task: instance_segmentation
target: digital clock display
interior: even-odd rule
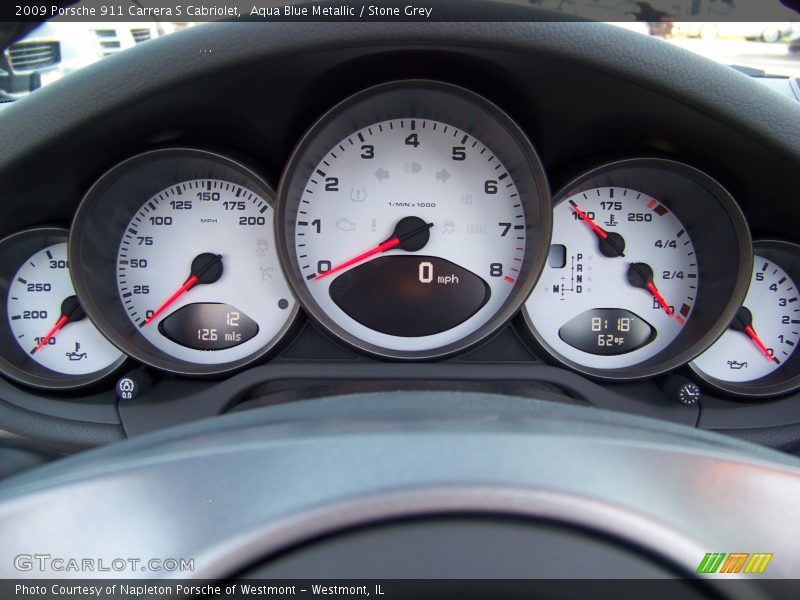
[[[590,354],[608,356],[625,354],[643,347],[655,339],[656,331],[649,323],[631,311],[615,308],[596,308],[581,313],[559,329],[559,336],[564,342],[577,349]]]

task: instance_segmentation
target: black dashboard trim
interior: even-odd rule
[[[15,141],[0,146],[0,189],[6,190],[9,203],[43,189],[40,160],[60,168],[52,180],[66,182],[65,195],[91,182],[92,173],[69,170],[69,178],[62,172],[75,164],[69,157],[83,154],[80,140],[98,140],[91,132],[124,127],[132,117],[141,117],[146,104],[174,97],[174,90],[204,81],[223,79],[238,68],[251,75],[272,62],[312,56],[336,74],[353,65],[353,57],[373,56],[398,50],[447,54],[447,59],[475,59],[481,54],[526,65],[550,62],[559,69],[575,67],[577,73],[603,75],[604,82],[618,84],[619,89],[664,97],[664,105],[685,110],[686,124],[707,123],[713,139],[731,138],[731,145],[719,147],[717,166],[694,163],[730,188],[747,188],[746,173],[733,170],[727,179],[720,176],[723,160],[737,162],[736,149],[746,145],[754,162],[781,175],[796,173],[800,163],[800,105],[742,74],[663,43],[601,23],[376,23],[366,27],[343,23],[212,23],[164,37],[111,57],[5,107],[0,115],[0,139]],[[0,402],[2,427],[27,435],[78,440],[83,446],[121,438],[122,429],[112,426],[84,427],[80,421],[61,421]],[[750,407],[722,402],[727,413],[743,415],[739,427],[749,426],[744,416],[761,408],[758,424],[777,427],[775,406],[798,406],[798,395]],[[71,200],[43,198],[39,209],[25,213],[19,220],[66,221]],[[302,132],[316,110],[330,99],[318,94],[289,116],[279,112],[275,117],[293,120],[282,135]],[[633,403],[635,395],[661,394],[655,382],[646,382],[647,389],[631,386],[591,387],[589,393],[614,396],[617,403]],[[163,395],[180,391],[190,396],[220,392],[219,383],[178,381],[178,387],[158,386]],[[518,120],[517,110],[530,110],[526,130],[536,129],[542,119],[535,101],[524,107],[502,106]],[[524,364],[531,377],[548,368],[562,381],[572,375],[560,369]],[[704,405],[701,426],[707,424],[717,406],[711,400]],[[780,210],[769,226],[779,230],[790,211]],[[628,126],[635,128],[647,114],[624,114]],[[254,376],[271,369],[283,369],[287,364],[277,361],[272,365],[253,369]],[[275,166],[268,164],[263,177],[275,183]],[[197,47],[223,47],[225,52],[197,53]],[[288,140],[279,138],[273,156],[280,156]],[[763,200],[739,194],[739,200],[755,205]],[[293,368],[307,370],[318,363],[298,362]],[[760,235],[778,235],[782,232],[766,230],[762,219]],[[106,161],[120,158],[104,147]],[[35,418],[43,419],[40,431],[30,425]],[[11,228],[15,223],[2,219],[0,227]],[[163,138],[148,143],[171,141],[169,130]],[[336,95],[347,89],[347,83],[333,90]],[[234,376],[235,385],[250,372]],[[554,180],[557,174],[548,163],[548,173]],[[662,395],[659,401],[665,408],[669,401]],[[673,114],[661,124],[669,128]],[[584,129],[587,139],[596,129]],[[558,148],[552,151],[558,168]],[[363,372],[364,362],[353,362]],[[93,165],[95,176],[103,166]],[[128,407],[121,406],[123,421]],[[330,68],[340,59],[339,70]],[[320,92],[319,87],[300,91]],[[621,115],[610,115],[611,124]],[[573,161],[589,158],[578,154]],[[243,126],[232,118],[234,128]],[[254,81],[253,87],[268,84]]]

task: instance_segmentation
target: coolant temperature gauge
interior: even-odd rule
[[[36,229],[12,236],[0,242],[0,260],[4,274],[4,317],[0,332],[3,338],[14,338],[3,344],[3,355],[0,359],[0,366],[5,374],[16,380],[36,387],[70,389],[94,382],[115,370],[124,360],[124,355],[103,336],[86,316],[73,289],[68,269],[66,231],[55,229]]]
[[[795,351],[800,340],[800,292],[798,292],[796,275],[800,260],[797,246],[786,242],[756,242],[754,267],[747,296],[728,329],[706,352],[692,362],[691,368],[710,385],[730,394],[743,395],[773,395],[789,391],[798,385]]]
[[[752,265],[752,246],[744,217],[732,197],[709,176],[678,162],[646,158],[609,163],[576,178],[557,194],[554,201],[552,241],[545,267],[522,312],[533,338],[532,343],[557,361],[587,375],[610,380],[629,380],[652,376],[686,364],[711,344],[724,331],[744,297]]]
[[[650,358],[667,347],[679,334],[690,317],[696,299],[699,282],[697,257],[692,237],[677,215],[656,199],[634,189],[622,187],[598,187],[569,196],[555,206],[553,239],[546,267],[525,308],[546,342],[566,358],[585,366],[602,369],[635,365]]]

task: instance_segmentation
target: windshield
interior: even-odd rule
[[[501,0],[553,12],[553,19],[577,17],[606,22],[675,45],[723,64],[739,68],[752,75],[800,77],[800,15],[796,10],[799,0],[584,0]],[[287,2],[231,3],[228,14],[216,15],[213,10],[200,10],[199,6],[189,15],[188,5],[165,2],[156,3],[136,0],[113,6],[99,2],[73,2],[58,10],[55,17],[38,26],[6,49],[0,57],[0,99],[12,100],[48,85],[89,65],[160,37],[219,18],[266,20],[278,16],[286,20]],[[32,7],[17,7],[19,20],[36,20],[37,13]],[[372,19],[357,15],[354,20],[392,20],[395,16],[389,11],[376,11]],[[438,20],[432,11],[410,20]],[[308,18],[298,11],[288,20],[302,20]]]

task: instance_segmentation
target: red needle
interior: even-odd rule
[[[69,319],[69,315],[62,315],[53,327],[47,334],[33,350],[30,354],[34,354],[37,352],[48,343],[57,332],[67,323]]]
[[[155,319],[174,302],[183,294],[193,287],[197,283],[199,279],[197,275],[192,275],[184,282],[182,286],[165,301],[141,326],[145,326],[151,323]]]
[[[209,253],[202,253],[193,259],[191,264],[190,275],[186,281],[148,318],[138,326],[143,327],[151,323],[173,303],[185,293],[197,284],[212,284],[219,280],[223,273],[222,255]]]
[[[756,333],[752,327],[749,325],[745,327],[745,331],[769,360],[776,363],[776,360],[769,352],[767,348]]]
[[[78,301],[76,295],[65,298],[61,305],[60,310],[61,316],[53,327],[47,334],[31,352],[30,354],[33,355],[50,342],[56,333],[69,322],[76,322],[85,318],[85,314]]]
[[[587,223],[598,236],[602,239],[606,239],[609,235],[591,219],[584,212],[580,210],[574,202],[570,201],[571,208],[583,221]]]
[[[399,245],[401,241],[399,237],[393,237],[373,248],[351,259],[344,262],[329,270],[319,274],[313,280],[318,280],[349,267],[366,259],[372,256],[386,251]]]
[[[412,251],[419,250],[427,244],[429,237],[429,230],[433,227],[433,223],[427,223],[418,217],[410,216],[402,219],[397,223],[391,237],[377,246],[327,271],[317,274],[313,279],[318,280],[340,271],[365,260],[370,257],[398,246],[403,250]]]
[[[653,283],[651,282],[646,284],[646,288],[647,288],[670,317],[674,316],[674,313],[664,298]]]

